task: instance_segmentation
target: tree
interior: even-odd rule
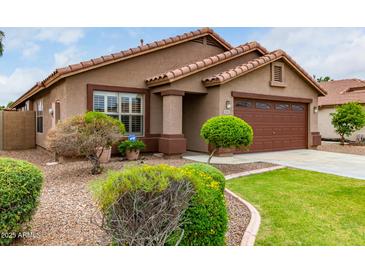
[[[326,82],[334,80],[333,79],[332,80],[330,76],[328,76],[316,78],[315,74],[313,77],[315,78],[317,82]]]
[[[237,117],[229,115],[229,116],[223,115],[214,117],[206,121],[203,125],[201,129],[201,137],[209,144],[213,146],[213,149],[208,159],[208,165],[210,161],[217,149],[222,148],[229,148],[233,147],[240,148],[248,147],[252,143],[253,139],[253,132],[252,127],[243,120]]]
[[[334,127],[336,132],[340,135],[341,140],[341,144],[344,145],[345,141],[345,137],[349,136],[356,131],[359,130],[365,126],[365,112],[363,107],[359,103],[355,102],[350,102],[337,107],[335,113],[331,113],[332,119],[331,123]]]
[[[75,116],[63,122],[59,122],[56,127],[49,132],[47,138],[48,140],[47,145],[48,149],[56,153],[56,155],[69,157],[72,156],[84,156],[91,162],[92,166],[91,174],[99,174],[103,171],[100,165],[100,158],[105,148],[109,148],[114,144],[120,141],[125,131],[125,127],[120,121],[110,117],[103,113],[93,112],[85,113],[87,114]]]
[[[0,58],[3,54],[4,48],[3,42],[3,39],[5,36],[4,32],[0,30]]]

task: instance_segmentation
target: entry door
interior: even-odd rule
[[[280,101],[276,101],[249,99],[241,99],[236,98],[235,100],[234,115],[244,120],[252,126],[254,133],[253,145],[249,148],[249,152],[271,151],[297,149],[307,148],[307,142],[308,138],[307,131],[307,104]]]

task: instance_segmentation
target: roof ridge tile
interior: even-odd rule
[[[258,49],[264,53],[268,53],[266,49],[257,42],[253,41],[238,46],[229,50],[203,59],[204,60],[199,60],[191,64],[184,65],[180,68],[183,72],[183,74],[188,74],[194,71],[208,67],[215,64],[235,56],[243,54],[254,49]],[[168,71],[161,74],[150,77],[145,80],[146,84],[150,86],[159,83],[161,80],[166,78],[162,76],[176,69],[172,70]],[[202,68],[196,64],[199,62],[203,62],[205,64]],[[175,78],[183,76],[179,74],[179,76],[173,77]],[[187,66],[189,70],[184,69]],[[173,78],[169,78],[171,81]]]

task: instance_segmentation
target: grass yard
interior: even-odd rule
[[[309,171],[285,168],[280,170],[228,180],[226,187],[251,203],[258,209],[261,215],[261,225],[254,245],[310,245],[314,246],[321,245],[365,245],[365,181]]]

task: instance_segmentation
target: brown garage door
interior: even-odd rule
[[[235,103],[234,114],[247,122],[253,127],[254,135],[254,141],[248,152],[284,150],[307,148],[307,104],[302,103],[262,100],[236,98]]]

